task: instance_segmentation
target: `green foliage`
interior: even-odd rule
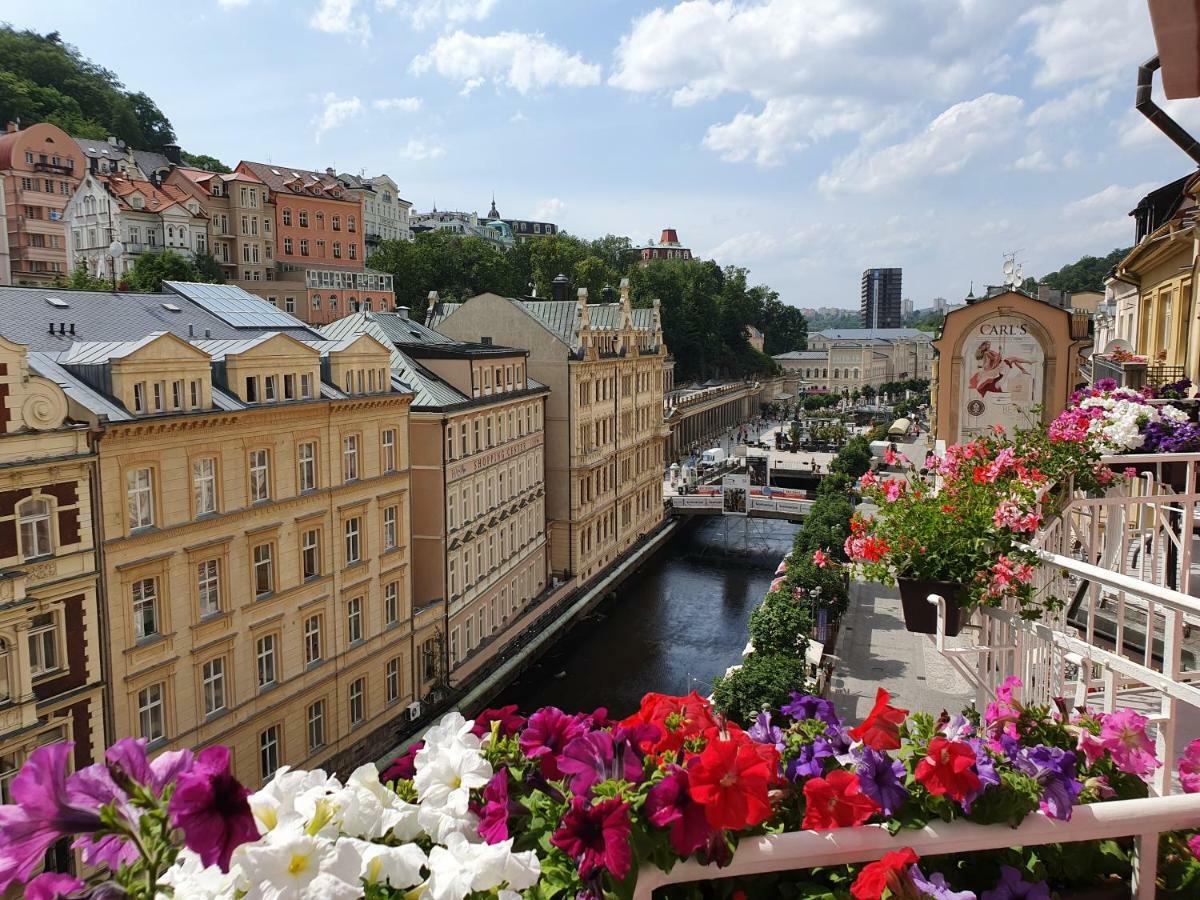
[[[741,667],[726,676],[718,677],[714,683],[713,701],[716,708],[732,720],[746,727],[752,724],[758,713],[765,708],[777,709],[788,702],[792,691],[805,691],[805,660],[793,654],[761,653],[756,651],[746,656]]]
[[[218,159],[212,156],[203,154],[193,154],[186,152],[181,152],[181,158],[185,165],[211,172],[222,173],[229,173],[233,170],[227,166]]]
[[[796,600],[787,589],[770,593],[751,615],[749,631],[756,653],[797,655],[803,652],[806,644],[805,636],[812,624],[809,605]]]
[[[832,461],[829,467],[830,472],[843,474],[855,481],[870,469],[871,454],[868,440],[863,436],[859,435],[849,441]]]
[[[204,277],[194,261],[172,250],[165,250],[157,253],[146,253],[139,255],[125,277],[124,282],[132,290],[138,292],[157,292],[161,290],[163,281],[182,281],[199,282],[212,280]]]
[[[196,254],[193,258],[193,263],[195,267],[200,281],[211,283],[224,283],[225,279],[222,268],[215,258],[210,253]]]
[[[111,280],[101,277],[95,277],[90,275],[85,264],[80,263],[69,276],[59,275],[52,281],[53,287],[70,290],[106,291],[111,289]]]
[[[1064,266],[1059,270],[1042,277],[1041,282],[1053,289],[1071,291],[1104,291],[1103,278],[1129,253],[1131,248],[1113,249],[1105,257],[1084,256],[1075,262]]]
[[[860,311],[848,309],[828,312],[821,312],[814,314],[808,322],[808,326],[811,332],[834,329],[858,328],[863,326]]]

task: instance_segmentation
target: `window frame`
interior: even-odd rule
[[[166,694],[164,682],[156,682],[147,686],[138,691],[137,697],[138,715],[140,736],[146,739],[149,745],[153,745],[166,740]],[[154,734],[149,726],[154,724],[154,714],[157,709],[159,732]],[[151,693],[157,693],[157,698],[153,697]]]
[[[18,539],[18,552],[22,560],[26,562],[54,555],[57,543],[56,539],[55,516],[56,507],[52,499],[42,494],[36,494],[20,501],[15,508]],[[34,513],[23,512],[32,507],[41,507],[44,511]]]

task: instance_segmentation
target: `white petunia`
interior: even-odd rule
[[[340,807],[339,818],[342,833],[370,840],[392,834],[402,840],[413,840],[421,831],[417,818],[418,806],[404,801],[379,781],[378,770],[374,764],[366,764],[355,770],[348,779],[344,788],[331,797]]]
[[[333,841],[287,829],[274,829],[266,839],[252,845],[244,845],[235,851],[241,875],[238,886],[244,893],[244,900],[356,900],[363,895],[359,878],[362,864],[353,842],[348,841]]]
[[[422,830],[436,842],[443,843],[453,835],[465,835],[469,840],[480,841],[477,830],[479,821],[476,815],[469,810],[467,796],[457,793],[445,804],[440,806],[430,803],[422,804],[418,813],[418,822]]]
[[[223,900],[234,895],[237,872],[236,867],[231,867],[230,873],[224,873],[216,866],[205,867],[196,853],[185,848],[180,850],[175,862],[159,879],[161,883],[173,889],[173,897],[191,900]],[[158,893],[159,900],[166,900],[166,894]]]
[[[469,843],[464,836],[456,834],[448,837],[444,847],[433,847],[429,859],[430,876],[428,889],[432,900],[459,900],[474,891],[491,891],[504,885],[517,891],[532,887],[540,878],[540,864],[534,851],[512,854],[512,840],[495,845]]]
[[[462,835],[450,835],[446,841],[446,846],[436,846],[432,848],[429,857],[430,876],[428,882],[428,893],[431,900],[462,900],[472,891],[475,877],[474,858],[470,850],[471,846]]]
[[[460,747],[468,749],[478,750],[481,745],[480,739],[471,733],[474,723],[466,719],[458,711],[452,711],[444,716],[437,724],[430,727],[423,736],[424,746],[414,757],[414,766],[419,769],[422,761],[437,755],[439,750],[449,747]]]
[[[398,846],[388,846],[344,837],[340,843],[351,843],[361,860],[360,878],[371,884],[387,884],[394,888],[408,888],[420,884],[423,880],[422,869],[429,861],[419,846],[411,843]]]
[[[466,797],[470,790],[484,787],[493,775],[491,764],[476,750],[457,746],[442,747],[414,776],[414,784],[421,804],[431,803],[438,806],[446,804],[451,796],[458,794]]]
[[[317,800],[342,788],[339,781],[319,770],[292,770],[285,766],[277,771],[271,781],[260,790],[250,795],[248,802],[262,832],[266,833],[281,825],[296,820],[307,822],[313,815]]]

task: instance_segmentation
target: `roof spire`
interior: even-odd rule
[[[496,207],[494,191],[492,193],[491,204],[488,215],[489,220],[500,220],[500,215]]]

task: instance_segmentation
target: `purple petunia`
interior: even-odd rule
[[[763,710],[757,717],[754,725],[749,728],[746,733],[755,742],[774,746],[778,750],[783,751],[783,741],[782,730],[777,726],[772,725],[770,712]]]
[[[1049,900],[1050,896],[1049,888],[1045,882],[1024,882],[1020,871],[1010,866],[1003,866],[1001,870],[1001,879],[997,887],[984,891],[979,900]]]
[[[824,698],[792,692],[790,702],[781,708],[781,713],[797,720],[818,719],[832,726],[840,726],[841,722],[837,716],[832,701]]]
[[[971,890],[955,891],[946,884],[945,876],[941,873],[933,873],[927,878],[916,864],[909,866],[908,873],[913,884],[917,889],[922,900],[976,900],[976,895]]]
[[[661,828],[670,828],[669,839],[674,850],[682,857],[686,857],[707,844],[712,829],[707,823],[704,806],[690,798],[686,769],[672,767],[667,777],[653,787],[647,796],[645,807],[650,822]]]
[[[542,776],[549,780],[560,780],[564,774],[558,767],[558,757],[570,742],[588,731],[588,721],[576,716],[568,715],[556,707],[544,707],[531,716],[519,740],[520,748],[527,758],[539,760]]]
[[[571,791],[577,795],[586,795],[598,782],[610,780],[638,781],[642,773],[641,761],[627,740],[618,745],[609,731],[596,731],[575,738],[567,744],[557,761],[558,768],[564,776],[571,776]]]
[[[484,803],[479,813],[478,832],[487,844],[501,843],[510,837],[509,820],[511,814],[522,809],[521,804],[510,800],[508,789],[508,770],[502,767],[495,774],[484,790],[483,795]]]
[[[1076,755],[1070,751],[1039,744],[1033,747],[1021,749],[1014,760],[1014,766],[1020,771],[1036,780],[1042,788],[1041,809],[1052,818],[1066,821],[1070,819],[1074,802],[1082,790],[1082,785],[1076,777]]]
[[[198,754],[191,769],[180,776],[168,806],[171,824],[183,831],[185,845],[200,856],[201,861],[205,866],[218,865],[223,872],[228,872],[231,854],[239,845],[258,839],[258,829],[248,803],[249,792],[233,775],[230,766],[230,749],[220,745],[207,748]]]
[[[864,748],[858,756],[856,770],[862,792],[872,799],[881,809],[886,816],[894,815],[910,795],[903,783],[907,773],[902,763],[892,760],[885,753],[868,748]]]
[[[990,786],[1000,784],[1001,780],[995,766],[995,762],[988,750],[985,742],[979,738],[969,738],[965,741],[976,753],[976,770],[980,783],[980,787],[962,799],[961,805],[965,813],[969,813],[973,804],[984,792]]]

